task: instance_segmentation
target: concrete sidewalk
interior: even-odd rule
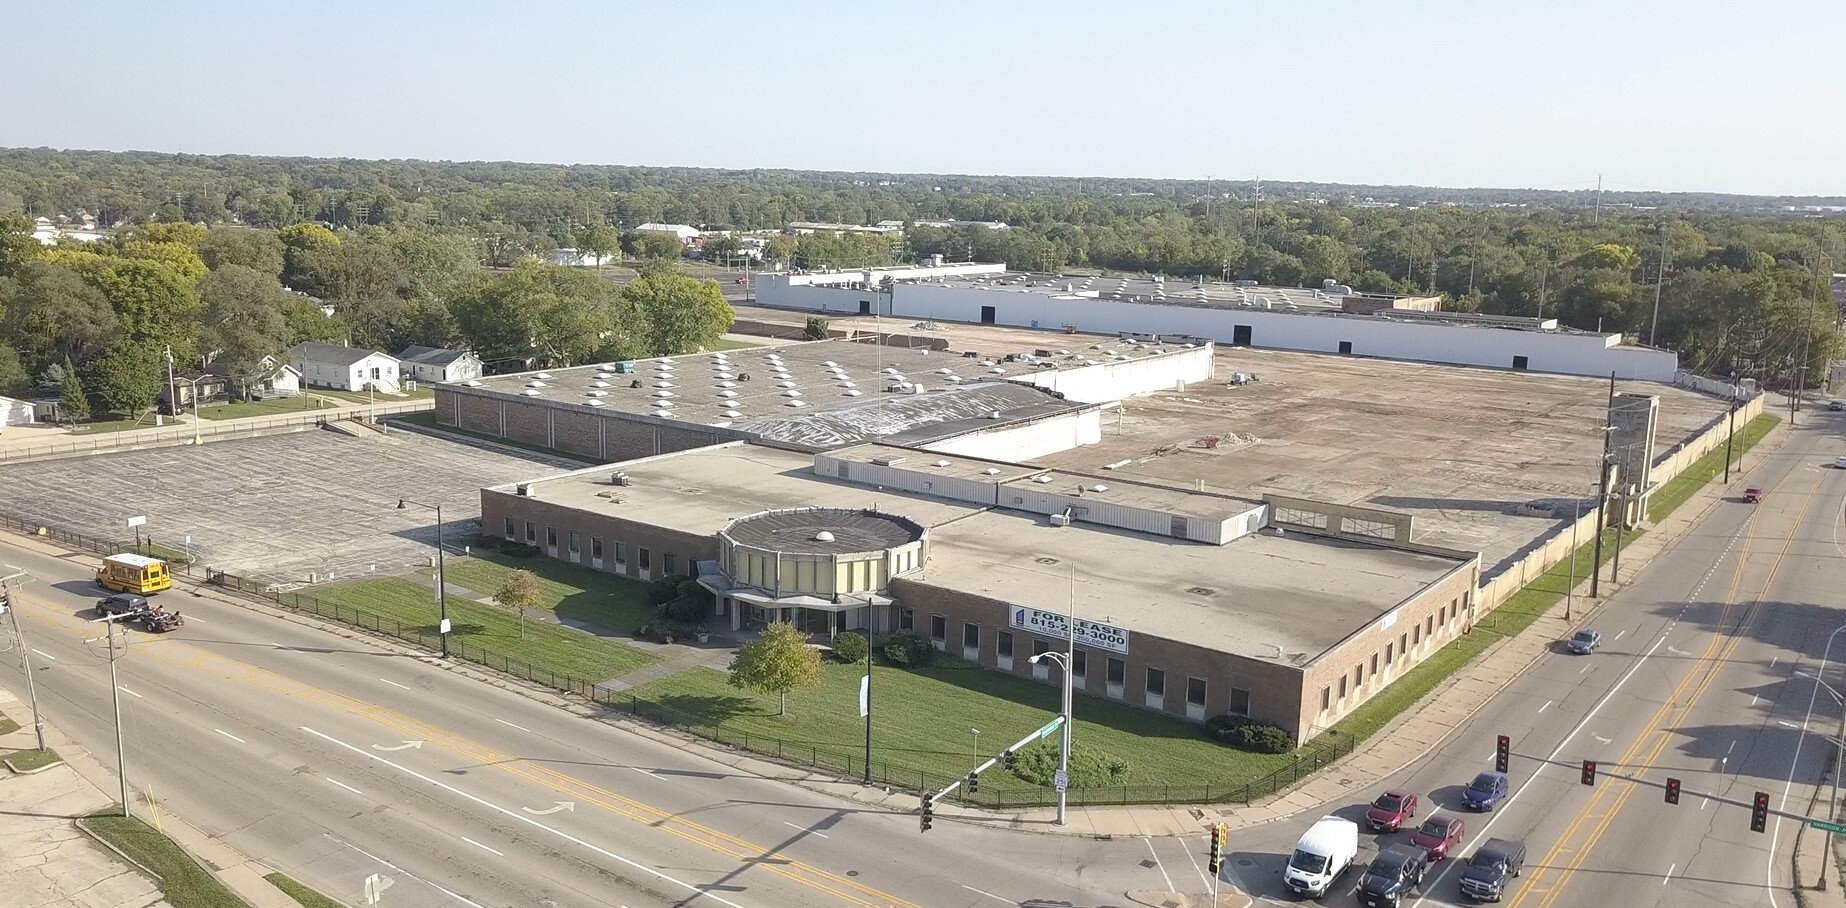
[[[116,776],[79,746],[47,723],[44,741],[66,761],[35,773],[20,775],[0,770],[0,815],[8,818],[0,827],[0,904],[29,908],[160,908],[168,905],[154,879],[74,824],[76,819],[115,805]],[[252,908],[301,908],[294,900],[263,878],[273,870],[254,862],[169,813],[160,814],[161,829]],[[0,688],[0,710],[23,727],[0,738],[0,752],[36,747],[30,706]],[[145,802],[137,804],[137,815],[147,819]]]

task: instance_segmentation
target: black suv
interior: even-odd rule
[[[1463,894],[1474,900],[1499,902],[1503,897],[1508,880],[1521,874],[1526,847],[1521,843],[1491,837],[1481,845],[1465,866],[1460,881],[1460,887]]]
[[[1396,908],[1421,882],[1429,863],[1429,853],[1422,848],[1405,845],[1391,845],[1382,850],[1368,866],[1360,882],[1357,893],[1361,904],[1374,908]]]
[[[139,614],[148,611],[149,605],[147,598],[137,595],[123,593],[111,595],[97,601],[95,612],[100,617]]]

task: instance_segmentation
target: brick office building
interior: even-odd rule
[[[877,445],[849,447],[817,455],[737,442],[482,490],[483,528],[540,546],[547,555],[639,579],[692,573],[717,594],[714,621],[743,629],[765,620],[791,621],[820,636],[846,629],[915,629],[942,650],[994,669],[1060,682],[1056,667],[1026,662],[1035,652],[1063,649],[1073,615],[1080,691],[1199,720],[1235,712],[1281,726],[1306,741],[1469,627],[1479,563],[1475,555],[1417,545],[1398,515],[1352,507],[1312,516],[1310,502],[1255,500]]]

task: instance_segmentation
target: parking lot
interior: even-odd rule
[[[259,438],[40,462],[0,467],[0,487],[6,490],[0,509],[51,526],[108,538],[131,539],[128,517],[145,516],[141,533],[174,550],[189,546],[202,566],[289,583],[343,579],[371,572],[397,572],[429,562],[436,533],[436,512],[422,507],[397,508],[399,497],[441,508],[449,543],[475,531],[481,486],[540,476],[567,468],[560,463],[512,456],[401,431],[357,437],[317,430]]]

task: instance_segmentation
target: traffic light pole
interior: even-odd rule
[[[1722,804],[1743,807],[1762,812],[1766,816],[1773,816],[1794,820],[1811,825],[1818,823],[1832,824],[1831,820],[1765,806],[1767,795],[1761,792],[1755,793],[1762,801],[1733,798],[1713,792],[1688,789],[1608,770],[1594,761],[1569,762],[1511,752],[1511,756],[1529,759],[1540,764],[1546,764],[1579,770],[1586,779],[1593,780],[1599,776],[1625,781],[1633,784],[1660,789],[1665,793],[1670,789],[1677,792],[1679,796],[1695,796]],[[1588,780],[1583,784],[1593,784]]]
[[[1065,717],[1059,716],[1006,749],[1001,754],[983,761],[971,769],[967,774],[939,790],[923,792],[920,796],[921,830],[927,832],[935,803],[945,799],[956,790],[966,785],[971,793],[977,790],[979,774],[997,764],[1004,762],[1010,767],[1012,758],[1027,745],[1047,737],[1065,724]]]

